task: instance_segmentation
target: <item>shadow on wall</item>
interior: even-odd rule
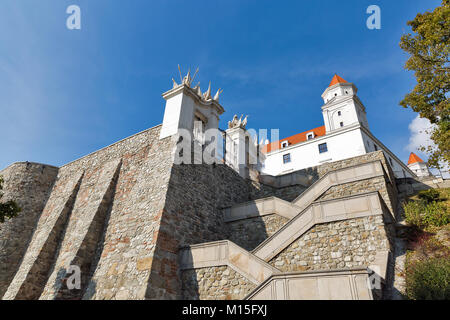
[[[229,234],[229,240],[248,251],[251,251],[268,238],[272,234],[277,231],[278,228],[273,228],[274,230],[269,230],[276,222],[272,221],[278,218],[283,218],[278,216],[274,214],[262,217],[256,217],[232,222],[228,223]],[[282,224],[277,227],[281,228]]]
[[[181,299],[186,300],[200,300],[200,285],[199,281],[202,281],[202,279],[199,280],[199,278],[195,269],[186,270],[180,271],[181,286]],[[189,249],[190,258],[193,259],[193,258]]]
[[[249,183],[238,175],[234,170],[223,164],[214,164],[210,165],[202,164],[196,165],[182,164],[173,166],[166,196],[164,208],[160,215],[160,224],[158,232],[154,236],[155,247],[145,298],[150,299],[181,299],[182,295],[178,257],[178,251],[181,246],[226,239],[228,238],[227,229],[224,223],[221,208],[249,200]],[[198,288],[197,293],[191,295],[193,299],[198,296]]]

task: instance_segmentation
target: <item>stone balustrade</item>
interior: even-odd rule
[[[264,261],[268,261],[280,252],[309,229],[316,224],[376,215],[382,215],[388,209],[383,204],[378,192],[372,192],[343,198],[316,202],[312,204],[282,227],[282,228],[255,248],[252,253]]]
[[[329,189],[334,186],[347,183],[376,177],[384,175],[384,170],[381,161],[378,160],[361,164],[329,172],[317,181],[301,194],[291,203],[275,197],[269,197],[242,203],[223,209],[224,221],[228,222],[271,214],[276,214],[291,219],[307,207],[316,200]]]
[[[300,213],[300,208],[294,205],[289,202],[276,197],[269,197],[260,199],[242,203],[225,209],[223,210],[224,218],[224,222],[230,222],[243,219],[254,217],[267,215],[272,214],[277,214],[286,218],[290,219],[294,217],[299,211]]]
[[[373,298],[370,287],[368,271],[366,268],[355,268],[353,269],[329,270],[322,271],[289,273],[273,275],[252,291],[246,298],[248,300],[372,300]]]
[[[194,269],[221,266],[228,266],[235,271],[239,273],[252,282],[257,285],[262,282],[273,274],[279,272],[278,270],[246,250],[227,240],[211,242],[193,245],[181,248],[179,255],[180,261],[180,270]]]

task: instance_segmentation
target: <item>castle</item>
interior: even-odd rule
[[[212,97],[211,86],[203,94],[199,85],[192,86],[193,78],[189,73],[178,83],[173,79],[173,88],[162,95],[166,102],[163,123],[127,138],[60,167],[28,162],[15,163],[0,172],[5,180],[4,200],[15,199],[22,209],[20,215],[0,225],[0,297],[7,299],[357,299],[390,298],[396,289],[395,264],[396,224],[400,216],[399,198],[410,189],[425,184],[369,131],[365,108],[356,95],[357,87],[336,75],[322,96],[325,104],[322,108],[325,125],[288,138],[260,144],[246,129],[247,119],[232,118],[226,130],[218,130],[219,118],[225,111],[219,102],[220,90]],[[73,273],[73,265],[80,271],[79,287],[69,288],[68,283]]]

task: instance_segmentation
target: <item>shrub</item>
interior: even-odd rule
[[[431,188],[431,189],[420,191],[418,194],[419,199],[423,200],[426,203],[431,203],[435,201],[439,201],[440,197],[440,194],[438,190]]]
[[[445,204],[438,202],[432,202],[425,206],[425,210],[422,221],[425,226],[434,226],[439,227],[448,224],[450,219],[450,215]]]
[[[430,203],[426,203],[423,201],[411,201],[404,204],[403,205],[406,221],[410,224],[418,227],[422,229],[433,226],[437,227],[445,225],[450,222],[450,215],[445,204],[441,202],[434,201]]]
[[[450,258],[436,258],[423,261],[419,261],[408,267],[408,272],[406,284],[407,286],[407,294],[409,298],[420,300],[450,300]]]
[[[421,214],[425,211],[425,206],[422,202],[418,201],[410,201],[403,204],[403,208],[405,213],[405,218],[406,222],[412,225],[416,226],[420,228],[423,227]]]

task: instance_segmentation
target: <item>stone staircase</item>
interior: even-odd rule
[[[373,300],[372,293],[368,286],[369,276],[367,268],[354,268],[352,269],[334,270],[302,272],[298,272],[272,275],[252,291],[244,300]]]
[[[269,261],[308,230],[317,224],[350,219],[368,216],[387,215],[388,211],[383,204],[381,199],[377,191],[372,193],[362,194],[343,198],[311,203],[308,207],[298,214],[274,234],[263,242],[251,252],[262,260]]]
[[[253,217],[261,216],[269,214],[277,214],[287,218],[291,219],[307,207],[327,191],[334,186],[346,183],[354,182],[375,177],[384,175],[384,170],[380,161],[374,161],[328,172],[308,188],[294,200],[290,202],[274,197],[269,197],[237,204],[231,207],[223,209],[224,219],[228,222]]]
[[[196,268],[214,267],[226,265],[242,275],[256,285],[258,285],[275,273],[279,273],[280,271],[258,257],[228,240],[223,240],[212,242],[192,245],[182,248],[179,253],[180,259],[180,270],[186,270]]]
[[[227,240],[193,245],[183,248],[180,252],[180,269],[185,270],[226,265],[238,272],[257,286],[247,297],[247,299],[333,299],[339,298],[358,299],[373,299],[368,283],[369,279],[367,267],[361,267],[357,269],[346,269],[308,272],[284,273],[269,263],[275,256],[316,225],[366,217],[374,217],[381,216],[386,223],[392,223],[391,213],[378,192],[371,192],[322,201],[317,200],[331,188],[338,185],[383,176],[388,179],[381,162],[377,160],[328,172],[294,200],[290,202],[274,197],[265,198],[238,204],[223,210],[224,222],[229,222],[272,214],[276,214],[288,219],[287,223],[250,252]],[[385,279],[387,270],[389,251],[381,249],[376,255],[369,268],[377,271],[378,276]],[[310,290],[300,290],[301,286]]]

